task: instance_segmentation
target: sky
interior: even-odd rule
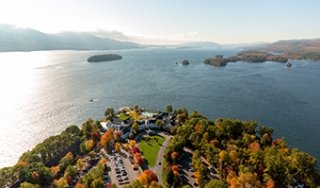
[[[127,35],[130,40],[143,43],[175,43],[193,41],[211,41],[223,44],[258,42],[272,42],[284,39],[295,39],[320,38],[320,0],[314,0],[303,1],[299,0],[0,0],[0,23],[36,29],[48,33],[57,33],[65,31],[77,31],[110,32]]]

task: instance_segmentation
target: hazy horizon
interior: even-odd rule
[[[316,21],[319,20],[318,9],[320,2],[315,0],[305,2],[294,0],[259,2],[253,0],[239,1],[190,1],[151,1],[143,0],[135,1],[123,0],[119,1],[101,0],[86,1],[82,0],[59,1],[41,0],[20,1],[14,0],[1,0],[0,15],[0,23],[13,25],[24,28],[31,28],[46,33],[58,33],[66,31],[87,32],[93,33],[98,35],[113,34],[116,39],[138,42],[144,44],[173,44],[197,41],[209,41],[221,44],[229,44],[263,42],[274,42],[279,40],[320,38],[320,27]]]

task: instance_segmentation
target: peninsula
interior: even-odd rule
[[[116,187],[121,186],[142,188],[151,186],[155,188],[166,187],[188,187],[192,186],[205,187],[254,187],[258,188],[293,187],[316,187],[320,185],[320,178],[316,168],[316,158],[302,151],[289,148],[284,138],[274,138],[272,127],[257,126],[257,122],[222,118],[211,120],[196,111],[190,113],[185,109],[173,109],[172,105],[167,105],[164,112],[144,109],[136,105],[132,107],[122,107],[117,112],[112,108],[107,108],[102,119],[94,121],[91,117],[80,126],[73,125],[66,128],[61,134],[50,137],[22,155],[15,166],[0,169],[0,187]]]
[[[87,59],[88,62],[99,62],[110,61],[122,59],[122,56],[115,54],[103,54],[99,55],[96,55],[92,56]]]

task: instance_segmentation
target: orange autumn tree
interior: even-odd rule
[[[85,186],[83,184],[79,183],[78,182],[75,186],[75,188],[85,188]]]
[[[144,162],[144,160],[141,154],[142,153],[135,153],[134,156],[134,160],[135,164],[140,165],[141,166]]]
[[[107,146],[110,142],[114,139],[113,130],[110,129],[102,135],[100,139],[100,145],[103,147]]]
[[[60,171],[60,165],[55,165],[57,166],[52,166],[51,168],[51,172],[54,178],[55,177],[56,177]]]
[[[147,186],[147,187],[153,182],[158,182],[158,179],[155,173],[152,171],[148,169],[147,170],[143,170],[145,171],[139,175],[138,180],[139,181],[143,184]]]
[[[266,187],[269,188],[275,188],[275,182],[271,179],[270,178],[267,182],[267,183]]]
[[[176,160],[179,155],[179,153],[175,151],[171,153],[171,158],[174,160]]]
[[[171,168],[172,171],[175,176],[178,176],[179,174],[179,167],[177,165],[173,165]]]

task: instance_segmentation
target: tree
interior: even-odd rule
[[[166,182],[169,186],[167,187],[171,187],[172,184],[173,186],[174,180],[174,175],[172,171],[173,170],[166,170],[165,172]]]
[[[272,135],[273,131],[273,130],[271,127],[267,127],[264,126],[260,127],[259,133],[261,137],[265,134],[268,133],[266,134]]]
[[[135,146],[132,148],[132,152],[133,154],[137,153],[141,153],[140,149],[138,148],[140,147]]]
[[[138,126],[137,122],[134,122],[131,127],[135,134],[136,133],[137,133],[139,128],[139,124]]]
[[[141,112],[140,111],[140,109],[138,105],[135,105],[133,108],[133,110],[137,113]]]
[[[92,119],[88,119],[84,124],[83,122],[82,129],[82,130],[84,134],[87,139],[91,138],[92,134],[95,129],[92,122],[94,121]]]
[[[175,176],[178,176],[179,174],[179,167],[177,165],[173,165],[171,168],[171,170]]]
[[[80,135],[81,132],[78,126],[74,125],[72,125],[66,128],[66,132],[73,135],[73,136]]]
[[[100,178],[96,178],[98,179],[94,179],[91,184],[91,187],[94,188],[104,188],[104,184],[102,179]]]
[[[61,159],[59,164],[60,168],[60,172],[61,170],[62,172],[66,170],[65,169],[67,168],[67,166],[72,164],[73,162],[73,154],[70,152],[69,152],[62,158]]]
[[[41,163],[31,163],[30,165],[23,167],[19,173],[19,178],[23,183],[24,181],[29,182],[35,184],[39,184],[42,186],[48,185],[51,183],[52,179],[51,169],[45,166]]]
[[[161,129],[165,124],[166,123],[162,120],[158,119],[155,124],[159,126],[161,126]]]
[[[158,179],[155,173],[152,171],[148,169],[147,170],[143,170],[145,171],[139,175],[138,179],[142,184],[147,186],[148,187],[153,181],[158,182]]]
[[[61,179],[55,180],[54,179],[53,185],[58,188],[63,188],[68,187],[68,185],[67,180],[63,177],[59,178]]]
[[[118,153],[120,153],[121,149],[121,143],[117,142],[115,144],[115,151]]]
[[[85,166],[85,163],[83,159],[79,158],[76,163],[77,168],[78,170],[82,170]]]
[[[176,151],[175,151],[171,153],[171,158],[175,161],[179,155],[180,154]]]
[[[136,141],[132,139],[133,140],[129,140],[128,142],[130,147],[132,148],[136,145]]]
[[[135,121],[139,121],[141,118],[139,114],[139,112],[138,112],[134,110],[135,111],[130,111],[129,114],[132,120]]]
[[[108,109],[104,112],[104,116],[105,116],[107,120],[111,120],[114,116],[115,114],[114,113],[114,109],[112,108],[106,108]]]
[[[127,188],[144,188],[144,185],[138,180],[133,180],[130,184],[130,185],[124,187]]]
[[[74,178],[77,173],[77,169],[72,165],[69,165],[66,169],[64,175],[65,177],[67,175],[73,178],[73,176]]]
[[[100,141],[100,145],[103,147],[107,146],[113,139],[114,141],[114,136],[113,131],[114,130],[110,129],[107,131],[101,136]]]
[[[60,171],[60,165],[56,165],[56,166],[51,167],[51,172],[53,177],[56,177]]]
[[[142,153],[136,152],[138,153],[134,153],[134,160],[135,164],[140,165],[141,166],[144,162],[144,160],[141,154]]]
[[[167,105],[165,111],[168,113],[172,113],[173,112],[173,108],[172,105]]]
[[[228,188],[228,185],[224,181],[216,179],[213,179],[211,180],[206,184],[204,188]]]
[[[157,183],[159,182],[154,181],[153,180],[149,186],[149,188],[162,188],[162,186]]]
[[[37,184],[33,184],[28,182],[24,182],[20,184],[21,188],[39,188],[41,187]]]
[[[85,188],[85,186],[83,184],[79,183],[78,182],[75,186],[75,188]]]
[[[266,187],[269,188],[275,188],[275,183],[271,178],[269,179],[268,180],[266,184]]]
[[[89,152],[90,150],[91,152],[94,146],[94,142],[91,138],[90,140],[85,141],[85,147],[86,151],[88,151]]]

